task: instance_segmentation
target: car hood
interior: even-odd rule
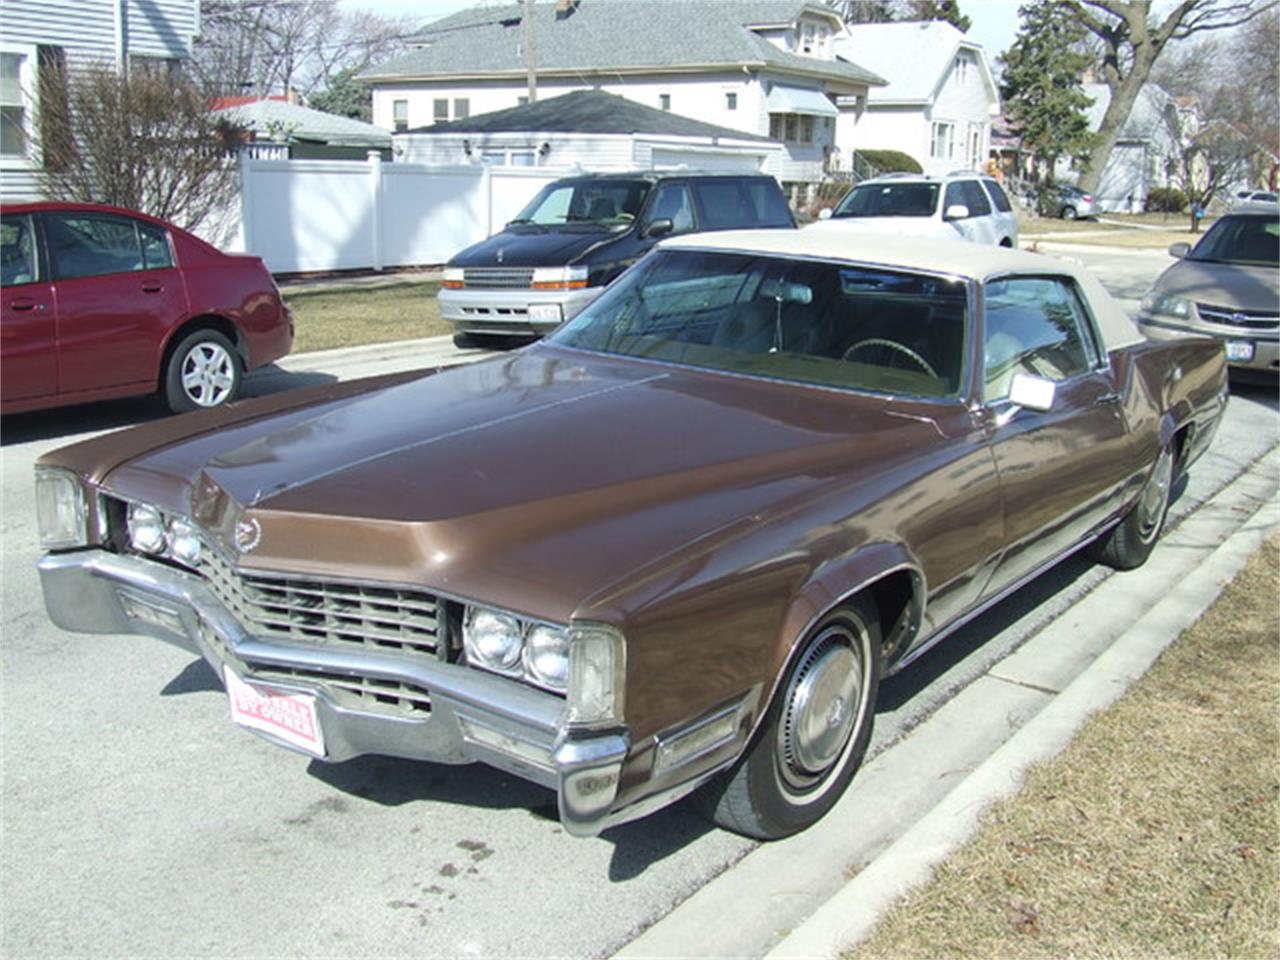
[[[1157,281],[1155,289],[1162,294],[1179,296],[1199,303],[1246,310],[1275,311],[1277,302],[1277,274],[1274,267],[1239,265],[1183,259],[1169,267]]]
[[[890,217],[854,217],[834,218],[813,223],[804,229],[828,232],[856,232],[872,234],[888,234],[897,236],[922,237],[965,241],[964,235],[950,223],[943,223],[928,217]]]
[[[505,267],[554,266],[570,264],[592,250],[618,239],[623,233],[605,230],[559,230],[553,228],[543,231],[533,229],[526,231],[504,231],[465,249],[452,258],[447,265],[455,267]]]
[[[262,537],[240,560],[247,568],[420,584],[447,595],[500,602],[518,611],[563,620],[626,576],[712,545],[795,509],[833,485],[842,487],[892,469],[922,444],[939,442],[936,423],[897,412],[930,406],[594,355],[537,345],[524,351],[330,403],[174,443],[128,461],[107,476],[105,485],[124,496],[161,485],[189,499],[192,516],[230,550],[237,521],[257,521]]]

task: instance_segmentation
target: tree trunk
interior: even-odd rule
[[[1079,183],[1080,188],[1087,193],[1097,194],[1105,166],[1113,151],[1121,129],[1129,117],[1149,70],[1138,70],[1136,63],[1127,76],[1108,82],[1111,92],[1111,98],[1099,129],[1095,143],[1090,153],[1086,170]]]

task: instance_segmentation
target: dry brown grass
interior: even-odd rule
[[[295,353],[418,338],[450,333],[453,328],[440,318],[436,296],[440,284],[433,282],[406,282],[373,287],[351,285],[349,289],[284,292],[284,298],[293,312],[296,326]]]
[[[1113,707],[1089,722],[1063,756],[1032,770],[1021,793],[992,809],[975,839],[939,869],[932,882],[901,903],[847,960],[888,957],[1085,957],[1272,958],[1280,956],[1280,761],[1280,650],[1277,584],[1280,579],[1280,539],[1266,544],[1212,608],[1165,653],[1149,673]]]

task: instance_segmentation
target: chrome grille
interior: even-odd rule
[[[1236,327],[1240,329],[1273,330],[1280,329],[1280,312],[1261,310],[1238,310],[1234,308],[1201,303],[1197,303],[1197,308],[1200,318],[1204,321],[1212,324]]]
[[[213,550],[204,550],[199,568],[215,595],[251,633],[267,638],[292,640],[317,644],[350,645],[434,656],[437,648],[437,603],[435,597],[425,592],[298,577],[268,576],[239,572]]]
[[[465,288],[484,289],[529,289],[532,285],[534,268],[484,268],[464,268],[463,275]]]
[[[266,683],[276,682],[285,683],[299,682],[321,686],[335,699],[357,709],[410,714],[430,713],[431,707],[430,695],[425,689],[405,682],[365,676],[354,676],[327,670],[280,667],[272,665],[255,664],[252,669],[252,679]]]

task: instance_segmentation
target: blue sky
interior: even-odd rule
[[[984,45],[991,60],[1012,43],[1018,25],[1017,8],[1023,0],[960,0],[961,11],[971,18],[972,24],[968,37]],[[341,7],[350,10],[364,10],[384,16],[405,16],[422,23],[445,16],[459,9],[477,5],[476,0],[339,0]],[[499,0],[504,3],[511,0]]]

